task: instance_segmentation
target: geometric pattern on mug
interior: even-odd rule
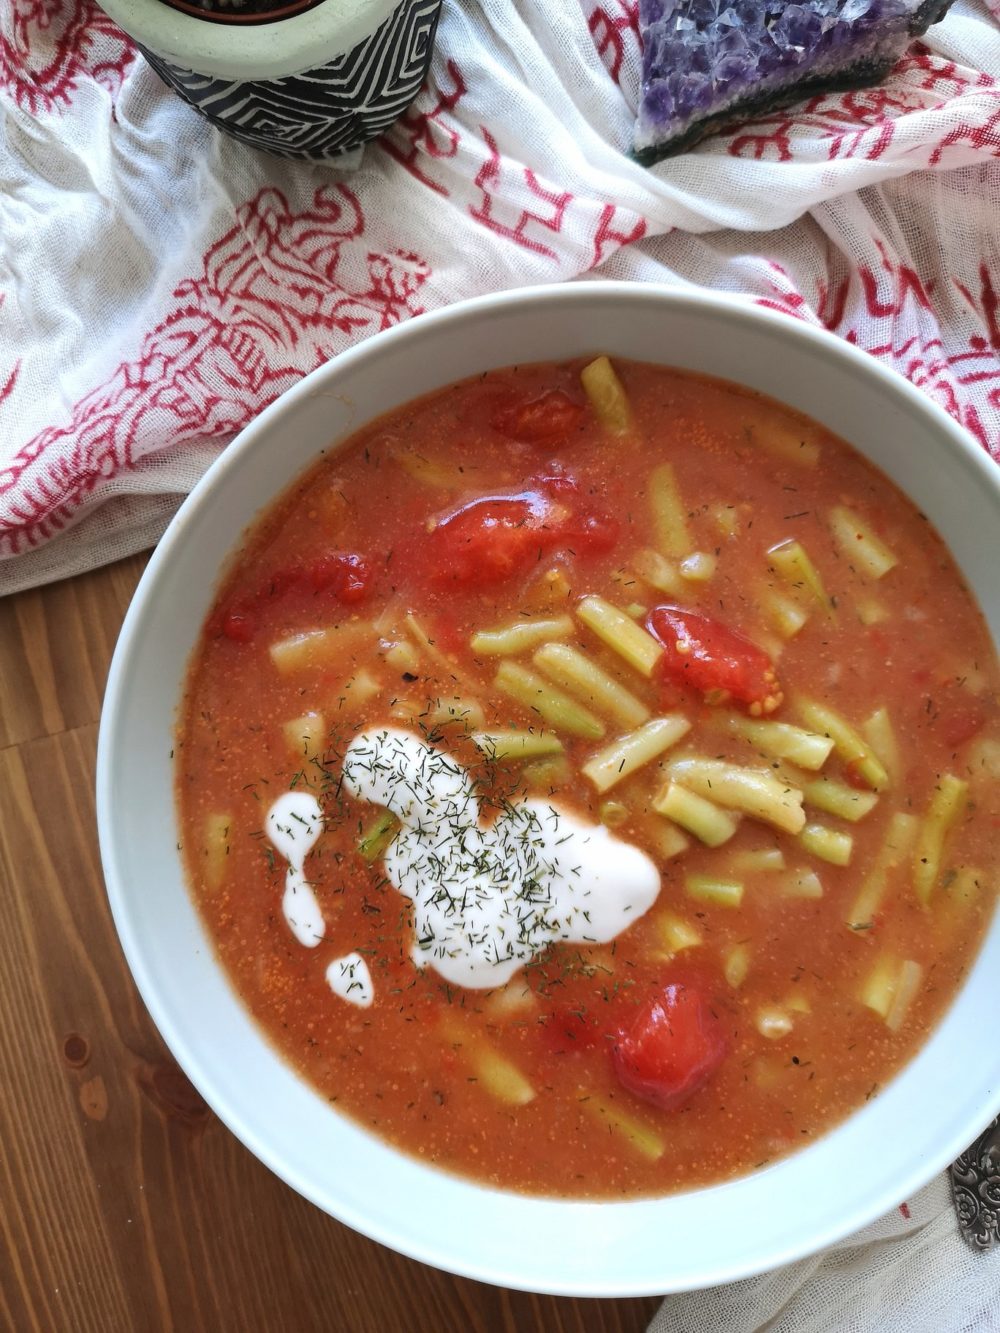
[[[146,61],[186,101],[230,135],[253,146],[286,157],[322,160],[353,149],[381,134],[394,123],[418,93],[427,72],[442,0],[405,0],[373,34],[351,50],[326,65],[295,75],[268,81],[226,81],[179,68],[144,50]]]

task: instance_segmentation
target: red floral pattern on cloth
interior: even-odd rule
[[[0,19],[0,81],[8,98],[30,115],[69,107],[77,89],[88,81],[102,87],[114,98],[137,54],[133,44],[91,0],[7,0]]]
[[[14,553],[47,540],[66,525],[100,481],[134,465],[149,434],[177,444],[187,439],[229,437],[301,376],[300,345],[307,342],[307,365],[318,366],[345,344],[421,311],[416,296],[429,271],[416,255],[372,253],[364,242],[365,220],[357,197],[342,184],[317,189],[311,210],[294,215],[280,191],[266,190],[237,211],[237,222],[205,255],[202,274],[177,286],[169,313],[144,339],[137,359],[120,365],[110,380],[76,403],[70,422],[41,431],[0,470],[0,496],[13,492],[19,497],[0,536],[0,549]]]
[[[743,125],[647,172],[627,158],[641,59],[636,0],[445,6],[429,82],[409,111],[354,170],[286,163],[227,142],[165,88],[91,0],[11,0],[0,16],[0,174],[12,187],[0,195],[0,231],[9,243],[0,274],[0,592],[79,570],[147,543],[206,464],[242,426],[296,379],[355,341],[423,310],[485,291],[591,275],[687,283],[739,293],[852,340],[924,388],[1000,458],[1000,240],[1000,35],[996,0],[967,0],[911,49],[882,87],[822,97]]]
[[[976,297],[956,280],[956,287],[970,308],[982,317],[985,334],[972,334],[963,350],[948,352],[941,337],[924,337],[915,332],[898,340],[894,335],[901,325],[913,324],[912,317],[933,313],[932,302],[917,273],[907,265],[895,263],[882,242],[874,242],[881,259],[879,268],[859,267],[855,276],[863,298],[863,322],[846,315],[851,279],[845,279],[837,292],[831,294],[822,282],[817,285],[815,305],[811,307],[780,264],[771,262],[773,295],[759,298],[758,303],[831,330],[889,364],[941,405],[1000,462],[1000,334],[997,324],[997,298],[992,276],[985,263],[979,265],[980,290]],[[971,401],[967,390],[972,385],[984,391],[986,411],[978,402]]]

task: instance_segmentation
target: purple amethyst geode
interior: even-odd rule
[[[943,17],[952,0],[805,0],[801,3],[780,3],[749,0],[640,0],[639,15],[644,48],[642,90],[634,144],[635,157],[645,165],[682,149],[730,121],[764,110],[772,110],[815,93],[871,84],[884,77],[903,52],[909,40]]]

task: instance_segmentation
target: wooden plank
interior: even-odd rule
[[[76,578],[0,600],[0,748],[97,721],[107,672],[120,625],[148,556],[140,555]]]

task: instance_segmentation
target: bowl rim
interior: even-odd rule
[[[178,9],[163,0],[100,0],[101,8],[141,47],[181,70],[220,80],[243,82],[259,82],[289,77],[318,69],[361,44],[387,20],[403,0],[320,0],[305,11],[263,22],[245,23],[220,22]]]
[[[381,356],[385,347],[419,343],[429,328],[471,320],[528,305],[585,303],[624,299],[705,310],[752,329],[770,325],[802,340],[888,388],[948,440],[956,460],[1000,503],[1000,471],[976,441],[933,400],[889,367],[861,349],[790,314],[757,304],[753,298],[665,284],[592,281],[512,289],[459,302],[389,328],[341,353],[297,382],[243,429],[185,498],[150,558],[125,615],[108,676],[99,732],[96,777],[97,819],[102,861],[111,911],[134,982],[162,1038],[206,1102],[232,1133],[272,1172],[315,1205],[365,1236],[419,1261],[457,1275],[513,1289],[558,1295],[620,1298],[663,1294],[664,1284],[649,1280],[625,1283],[591,1274],[585,1280],[525,1281],[514,1272],[492,1268],[487,1257],[479,1266],[440,1255],[423,1235],[418,1243],[344,1206],[334,1206],[321,1188],[293,1169],[245,1123],[242,1110],[226,1101],[175,1026],[167,999],[153,983],[129,916],[128,893],[118,869],[118,850],[112,811],[112,769],[122,702],[135,645],[149,611],[153,590],[192,521],[241,463],[242,457],[302,400],[349,375],[356,366]],[[837,1221],[761,1261],[732,1262],[723,1266],[709,1262],[682,1281],[670,1281],[671,1293],[699,1289],[757,1275],[819,1252],[856,1232],[923,1187],[962,1152],[1000,1108],[1000,1076],[975,1121],[961,1124],[901,1176],[888,1204],[883,1194],[840,1214]],[[582,1211],[648,1207],[663,1198],[619,1201],[569,1201]],[[815,1144],[778,1162],[772,1170],[810,1154]],[[553,1200],[518,1194],[529,1206],[550,1204]],[[724,1190],[758,1174],[708,1188]],[[473,1182],[472,1189],[510,1196]],[[286,484],[291,484],[302,468],[290,470]],[[837,1131],[837,1126],[814,1141],[817,1145]],[[347,433],[347,438],[366,423],[359,421]],[[346,436],[333,435],[332,445]]]

